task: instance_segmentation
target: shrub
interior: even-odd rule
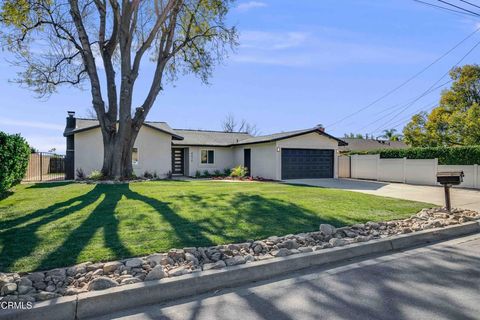
[[[0,131],[0,194],[4,193],[13,186],[21,181],[24,177],[28,166],[29,158],[31,151],[30,147],[26,141],[19,135],[10,135]]]
[[[196,170],[195,174],[195,178],[200,178],[201,176],[201,172],[198,170]]]
[[[222,172],[219,170],[215,170],[214,173],[215,177],[216,175],[217,177],[222,175]]]
[[[203,175],[201,176],[206,177],[210,177],[211,174],[210,173],[208,170],[204,170],[203,173]]]
[[[166,178],[169,180],[173,179],[173,172],[172,171],[168,171],[166,175]]]
[[[154,175],[148,171],[145,171],[143,177],[147,179],[153,179],[154,177]]]
[[[246,176],[248,171],[249,170],[245,167],[240,165],[236,167],[235,167],[232,169],[231,170],[230,176],[232,177],[236,177],[241,178]]]
[[[480,146],[466,146],[464,147],[434,147],[398,149],[387,149],[364,152],[356,152],[350,154],[380,154],[380,158],[403,158],[405,157],[409,159],[431,159],[438,158],[439,164],[442,165],[467,165],[480,164]]]
[[[224,174],[224,176],[230,176],[231,173],[231,169],[229,168],[225,168],[223,172]]]
[[[89,179],[94,180],[101,180],[103,179],[103,175],[101,171],[97,170],[93,170],[95,171],[92,171],[90,175],[88,177]]]
[[[81,180],[85,180],[86,178],[86,176],[82,168],[80,168],[76,170],[76,175],[77,179]]]

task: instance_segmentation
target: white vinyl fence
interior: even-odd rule
[[[438,159],[408,159],[404,158],[394,159],[383,159],[378,155],[351,155],[351,178],[383,181],[425,185],[437,185],[436,178],[437,172],[448,171],[458,171],[462,170],[465,174],[464,181],[460,186],[466,188],[475,188],[480,189],[480,170],[478,164],[472,165],[438,165]]]

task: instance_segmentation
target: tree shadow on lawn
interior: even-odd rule
[[[55,188],[57,187],[69,185],[74,183],[76,182],[68,181],[55,182],[49,181],[51,182],[46,181],[45,182],[41,182],[35,183],[27,187],[27,189],[31,189],[48,188]]]
[[[170,202],[164,202],[131,190],[127,183],[117,185],[97,185],[90,191],[85,194],[34,212],[22,217],[0,223],[0,242],[3,246],[0,252],[0,271],[11,271],[16,262],[33,254],[40,249],[41,241],[49,241],[49,239],[40,239],[37,235],[39,229],[59,219],[67,217],[75,219],[72,215],[101,199],[100,202],[76,228],[70,231],[59,246],[45,256],[35,269],[40,270],[63,266],[68,266],[77,263],[78,257],[99,230],[103,230],[105,245],[117,259],[126,258],[136,254],[125,246],[119,236],[119,221],[115,214],[115,208],[123,197],[132,200],[140,201],[148,205],[171,226],[175,236],[169,243],[172,247],[199,246],[210,246],[217,245],[211,238],[218,237],[223,243],[242,241],[253,238],[257,239],[273,235],[282,235],[289,233],[315,230],[319,223],[330,223],[338,226],[344,223],[335,219],[322,219],[310,211],[289,202],[246,193],[242,193],[206,196],[194,194],[170,197],[172,200],[191,201],[194,206],[213,213],[198,219],[189,219],[172,210]],[[160,231],[156,233],[146,229],[153,239],[169,235]],[[211,201],[212,197],[222,199],[222,204]],[[152,248],[152,251],[165,250],[170,248]],[[224,210],[225,214],[215,214],[218,209]],[[228,207],[219,208],[220,205]]]

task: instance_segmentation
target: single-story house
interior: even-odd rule
[[[401,141],[392,141],[376,139],[351,138],[350,138],[341,138],[348,144],[338,148],[341,153],[366,151],[370,151],[386,149],[404,149],[409,147],[405,142]]]
[[[146,121],[140,130],[133,149],[133,167],[136,175],[143,176],[145,172],[156,173],[160,176],[165,176],[170,172],[175,175],[195,176],[196,172],[208,171],[213,174],[216,169],[221,171],[240,165],[247,167],[250,176],[277,180],[303,178],[337,178],[337,155],[339,146],[345,146],[345,142],[326,133],[323,128],[313,128],[260,136],[253,136],[244,132],[229,132],[181,129],[172,129],[166,122]],[[100,170],[103,162],[103,146],[100,126],[97,120],[76,118],[70,111],[64,135],[67,140],[66,167],[67,178],[74,179],[76,170],[81,169],[88,175],[94,170]]]

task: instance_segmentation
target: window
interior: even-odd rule
[[[201,163],[204,164],[213,164],[214,162],[214,150],[201,150]]]
[[[138,148],[132,148],[132,165],[138,165],[139,161],[139,157]]]

